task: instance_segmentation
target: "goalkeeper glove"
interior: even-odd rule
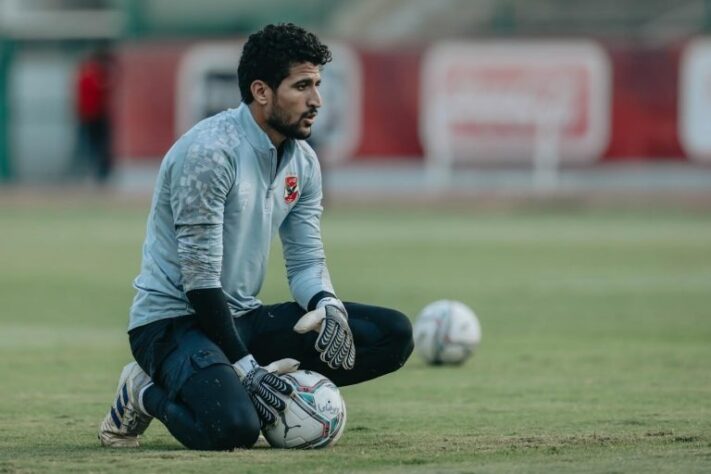
[[[250,353],[232,365],[250,397],[254,405],[263,427],[272,424],[276,421],[276,412],[284,411],[286,404],[279,395],[289,396],[293,391],[293,387],[278,376],[280,375],[296,371],[300,363],[293,359],[282,359],[272,363],[265,367],[261,367]]]
[[[342,303],[336,298],[329,297],[321,300],[317,305],[316,309],[307,313],[299,319],[294,327],[294,331],[301,334],[311,331],[319,331],[314,348],[320,353],[320,359],[332,369],[342,368],[348,370],[354,367],[356,353],[351,330],[349,326],[346,310]]]

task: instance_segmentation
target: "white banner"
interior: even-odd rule
[[[687,154],[692,158],[700,161],[711,162],[711,39],[698,39],[687,45],[682,58],[680,68],[680,89],[679,134],[682,146]]]
[[[237,80],[237,66],[244,41],[215,41],[196,44],[187,51],[180,62],[176,92],[176,136],[181,135],[199,121],[225,109],[239,106],[241,98]],[[321,159],[327,162],[339,162],[354,156],[359,144],[361,131],[362,89],[362,75],[360,61],[356,53],[345,45],[338,43],[328,43],[333,55],[333,61],[325,66],[322,72],[321,92],[323,104],[309,140]]]
[[[552,146],[562,162],[584,162],[598,159],[608,146],[610,121],[610,61],[601,47],[590,41],[528,42],[448,42],[435,45],[425,55],[422,74],[420,134],[429,160],[508,163],[531,163],[537,150]]]

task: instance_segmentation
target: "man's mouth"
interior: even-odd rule
[[[316,112],[308,112],[302,116],[302,120],[304,120],[309,127],[313,124],[318,113]]]

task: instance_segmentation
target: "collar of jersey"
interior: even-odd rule
[[[276,152],[276,149],[266,133],[259,126],[254,119],[249,108],[245,103],[241,103],[236,111],[239,122],[245,132],[245,135],[250,144],[259,152],[267,152],[272,151]],[[293,144],[289,142],[293,141],[288,139],[287,150],[291,149]]]

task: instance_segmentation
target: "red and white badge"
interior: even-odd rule
[[[284,198],[286,203],[289,204],[293,203],[299,196],[298,181],[296,176],[287,176],[285,179],[285,191]]]

